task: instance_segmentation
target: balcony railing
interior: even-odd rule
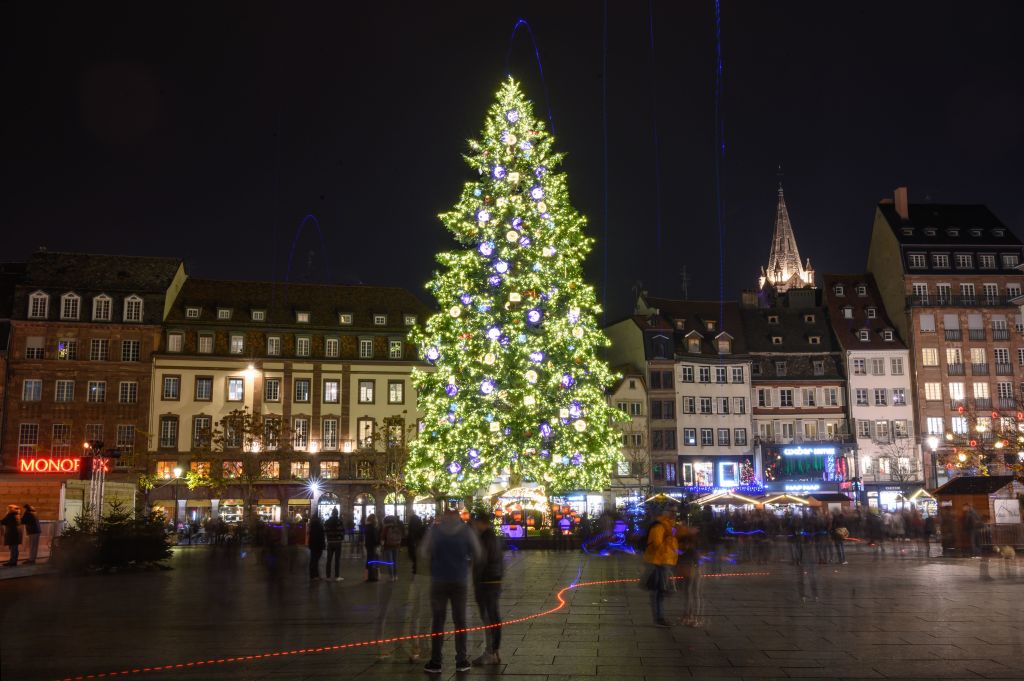
[[[1002,397],[998,398],[998,405],[1001,410],[1013,410],[1017,409],[1018,403],[1014,398]]]
[[[950,402],[950,409],[953,411],[957,411],[962,407],[966,408],[966,404],[964,400],[958,399],[951,399]]]
[[[963,363],[958,363],[954,364],[947,364],[947,374],[953,376],[961,376],[965,375],[965,369]]]
[[[990,410],[992,407],[992,402],[991,398],[975,398],[974,400],[975,408],[979,410]]]
[[[993,328],[992,333],[993,340],[1009,340],[1009,330],[1005,328]]]
[[[997,375],[1012,376],[1014,372],[1012,364],[1006,363],[995,363],[995,371]]]
[[[958,341],[962,340],[962,333],[960,329],[944,329],[945,340],[952,341]]]
[[[985,340],[986,335],[984,329],[968,329],[968,336],[969,340],[974,340],[981,341]]]
[[[935,297],[912,295],[906,297],[906,307],[974,307],[978,306],[985,307],[1013,307],[1010,297],[999,297],[978,299],[977,296],[961,296],[955,295]]]
[[[989,375],[989,367],[988,363],[971,363],[972,375]]]

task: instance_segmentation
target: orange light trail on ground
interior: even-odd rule
[[[615,579],[573,583],[563,588],[556,593],[558,604],[548,610],[490,625],[482,625],[437,633],[414,634],[381,639],[271,652],[143,667],[139,667],[113,672],[105,672],[64,677],[55,681],[90,681],[94,679],[121,677],[153,672],[179,670],[214,665],[263,660],[271,658],[337,651],[355,648],[388,644],[392,643],[472,632],[511,625],[553,614],[563,609],[568,604],[563,595],[568,591],[584,587],[624,583],[638,583],[640,579]],[[710,578],[756,576],[768,576],[770,572],[743,572],[741,573],[721,573],[702,576]],[[677,581],[684,577],[672,577]]]

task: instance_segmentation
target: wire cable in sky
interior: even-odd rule
[[[541,79],[548,111],[549,122],[551,127],[551,133],[555,135],[555,125],[553,119],[553,115],[550,98],[537,42],[535,36],[529,23],[525,18],[519,18],[514,26],[509,41],[509,45],[506,54],[506,71],[508,75],[512,75],[510,65],[512,49],[516,35],[520,27],[525,27],[529,36],[534,49],[536,61]]]

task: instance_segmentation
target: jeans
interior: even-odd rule
[[[399,548],[395,547],[385,547],[383,550],[383,561],[390,564],[387,567],[389,576],[393,578],[397,578],[397,563],[399,551]]]
[[[379,573],[379,559],[376,546],[366,546],[366,563],[367,581],[378,581]]]
[[[455,637],[456,659],[457,664],[467,661],[467,635],[465,631],[466,625],[467,587],[466,582],[442,582],[432,581],[430,589],[430,602],[432,614],[432,626],[431,631],[434,635],[431,639],[431,662],[440,664],[442,656],[443,636],[437,635],[444,631],[447,605],[451,602],[453,623],[456,631]]]
[[[838,558],[838,562],[841,563],[846,562],[844,539],[840,538],[834,540],[835,550]]]
[[[18,561],[19,551],[19,545],[17,544],[8,545],[10,556],[7,565],[16,565]]]
[[[499,602],[501,591],[501,582],[480,584],[477,588],[475,594],[483,623],[487,625],[500,624],[502,620],[499,611]],[[499,626],[485,629],[486,647],[486,652],[493,653],[498,652],[500,648],[502,627]]]
[[[37,559],[40,538],[40,534],[36,533],[37,534],[28,534],[29,552],[29,561],[34,563]]]
[[[663,565],[652,566],[652,570],[657,574],[656,582],[657,588],[651,590],[651,600],[652,614],[656,623],[664,620],[664,601],[669,589],[673,583],[670,581],[671,573],[671,567]]]
[[[330,578],[332,574],[332,562],[333,560],[334,576],[340,578],[340,558],[342,546],[342,542],[328,542],[327,549],[327,555],[325,571],[326,578]]]
[[[319,563],[323,553],[323,549],[314,549],[310,548],[309,573],[310,578],[319,578]]]

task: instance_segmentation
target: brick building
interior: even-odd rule
[[[906,187],[899,187],[892,198],[877,205],[867,266],[877,281],[886,310],[901,337],[908,343],[913,361],[916,420],[924,434],[938,438],[938,452],[924,450],[927,481],[931,487],[945,480],[946,469],[934,463],[949,459],[952,447],[965,440],[990,438],[997,418],[1016,418],[1024,372],[1024,341],[1020,313],[1011,301],[1021,295],[1024,274],[1019,270],[1024,249],[1020,240],[984,205],[909,204]]]

